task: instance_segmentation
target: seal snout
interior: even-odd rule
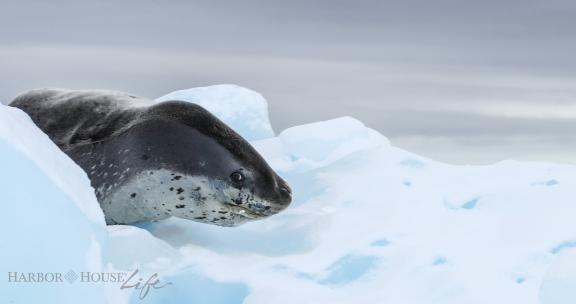
[[[232,207],[242,211],[241,216],[256,218],[267,217],[279,213],[288,207],[292,200],[292,191],[286,182],[278,177],[277,176],[272,185],[272,187],[262,191],[265,195],[260,195],[261,201],[252,201],[242,206],[238,205]]]

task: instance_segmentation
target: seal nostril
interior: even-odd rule
[[[291,195],[291,190],[287,187],[280,187],[280,191],[284,194],[287,195]]]
[[[279,188],[280,196],[280,203],[284,204],[288,204],[291,202],[292,198],[292,193],[290,188],[286,186],[282,186]]]

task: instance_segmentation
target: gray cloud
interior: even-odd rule
[[[417,153],[456,163],[484,163],[509,158],[574,162],[575,138],[573,134],[576,103],[576,62],[572,59],[576,48],[576,6],[569,0],[539,1],[288,1],[272,3],[268,1],[96,1],[0,1],[0,101],[6,102],[22,91],[35,87],[98,88],[116,89],[154,98],[176,89],[221,83],[236,83],[260,91],[269,99],[274,128],[278,131],[289,126],[346,115],[353,116],[390,137],[395,144]]]

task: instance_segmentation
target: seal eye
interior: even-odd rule
[[[239,184],[243,183],[243,182],[245,179],[244,174],[243,176],[242,172],[236,171],[230,175],[230,178],[234,183]]]

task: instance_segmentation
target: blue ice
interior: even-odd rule
[[[465,209],[471,209],[475,208],[479,199],[480,198],[476,198],[469,201],[468,201],[462,205],[462,208]]]
[[[346,255],[348,256],[343,257],[330,266],[327,270],[331,272],[327,277],[319,281],[320,284],[331,285],[343,285],[354,281],[366,274],[369,270],[373,268],[378,258],[371,256]]]

